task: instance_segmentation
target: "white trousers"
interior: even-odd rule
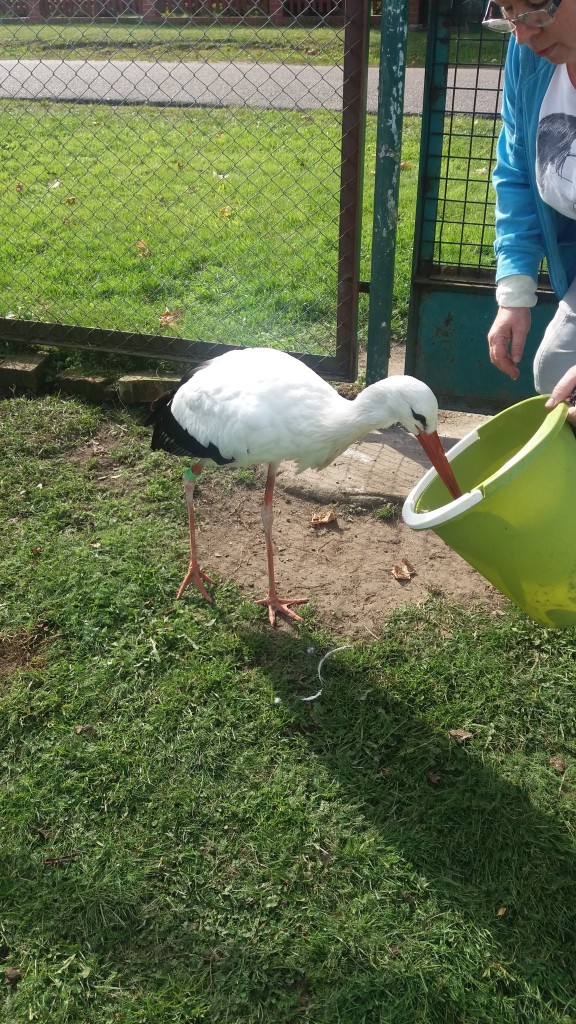
[[[535,389],[539,394],[549,394],[559,380],[568,369],[576,364],[576,278],[560,302],[556,313],[546,330],[542,341],[536,353],[533,366]]]

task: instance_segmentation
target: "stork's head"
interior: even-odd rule
[[[405,429],[418,437],[422,433],[429,435],[433,434],[437,431],[438,415],[438,402],[432,390],[423,382],[413,377],[404,375],[387,377],[387,380],[394,390],[394,403],[397,420]]]
[[[387,380],[397,382],[394,391],[394,402],[397,421],[416,437],[453,498],[459,497],[461,492],[445,454],[437,431],[438,417],[438,402],[433,392],[425,383],[411,376],[398,376],[397,378],[391,377]]]

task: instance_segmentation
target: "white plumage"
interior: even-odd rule
[[[191,558],[188,572],[177,594],[179,598],[191,582],[211,601],[203,582],[212,582],[198,567],[195,546],[193,495],[195,480],[204,462],[242,466],[268,463],[268,477],[262,510],[268,558],[269,594],[262,602],[268,604],[270,621],[274,625],[277,611],[297,620],[299,616],[288,607],[303,600],[278,598],[274,576],[272,545],[272,497],[277,466],[283,461],[294,461],[299,472],[309,468],[322,469],[347,447],[371,431],[398,423],[417,436],[436,465],[446,462],[437,433],[438,402],[429,387],[411,376],[391,376],[368,387],[352,401],[343,398],[322,378],[297,358],[273,349],[246,349],[231,351],[208,362],[183,379],[177,390],[159,399],[146,423],[154,425],[152,447],[195,458],[194,471],[185,473],[184,487],[189,511]]]

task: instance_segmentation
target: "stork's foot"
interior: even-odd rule
[[[272,626],[276,626],[276,615],[280,614],[297,621],[302,621],[301,617],[295,612],[291,610],[290,605],[297,605],[307,603],[308,599],[284,599],[275,594],[269,594],[266,598],[257,600],[256,603],[268,605],[269,615],[269,621]]]
[[[214,585],[215,581],[200,569],[197,563],[191,561],[187,572],[181,584],[177,594],[177,599],[181,598],[188,586],[192,584],[208,602],[213,602],[213,598],[206,589],[204,585],[205,582]]]

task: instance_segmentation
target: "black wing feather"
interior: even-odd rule
[[[206,446],[202,444],[179,424],[172,413],[171,407],[172,401],[176,393],[183,384],[192,377],[199,367],[185,374],[177,388],[161,395],[152,405],[150,413],[144,422],[144,426],[153,426],[153,431],[151,445],[151,450],[161,450],[180,456],[192,456],[196,459],[209,459],[217,464],[222,465],[230,463],[235,460],[223,457],[215,444],[211,443]]]

